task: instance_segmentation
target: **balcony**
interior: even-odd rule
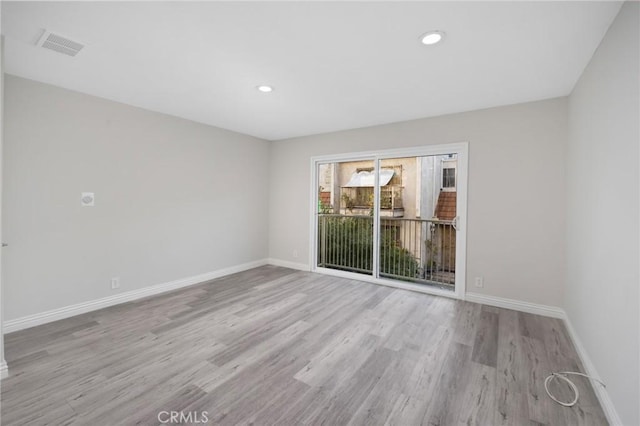
[[[451,221],[396,218],[392,217],[381,218],[379,270],[382,277],[435,286],[452,290],[455,282],[455,229]],[[328,268],[367,274],[373,274],[373,219],[371,215],[318,214],[318,266]]]

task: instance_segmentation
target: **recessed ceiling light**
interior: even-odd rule
[[[428,45],[433,45],[438,43],[441,42],[444,37],[444,32],[440,31],[429,31],[421,36],[420,39],[423,44]]]
[[[257,90],[264,93],[268,93],[273,91],[273,87],[272,86],[264,85],[259,85],[261,86],[257,86]]]

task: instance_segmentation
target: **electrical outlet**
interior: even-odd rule
[[[299,254],[297,249],[294,249],[292,253],[294,259],[295,258],[297,259]]]
[[[483,288],[484,284],[483,279],[483,277],[475,277],[475,283],[474,281],[475,287],[479,288]]]
[[[119,277],[115,277],[111,279],[111,289],[118,289],[120,286],[120,279]]]

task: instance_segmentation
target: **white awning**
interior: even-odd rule
[[[344,187],[374,187],[374,171],[361,171],[359,172],[354,172],[349,181]],[[384,186],[388,185],[394,174],[394,170],[386,169],[382,169],[380,172],[379,182],[379,186]]]

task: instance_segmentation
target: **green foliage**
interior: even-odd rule
[[[345,205],[345,208],[351,210],[355,207],[355,202],[348,194],[344,193],[341,196],[341,198]]]
[[[401,246],[389,231],[383,231],[380,255],[381,261],[381,274],[389,274],[397,276],[412,278],[416,278],[420,276],[419,264],[411,252]]]
[[[318,202],[318,212],[321,214],[328,214],[332,213],[333,209],[331,205],[327,203],[325,203],[320,200]]]
[[[367,218],[342,216],[321,216],[319,233],[320,239],[320,246],[319,257],[320,264],[325,263],[346,269],[371,270],[372,260],[372,234],[371,229],[372,221]]]
[[[333,268],[348,270],[371,271],[373,262],[373,242],[372,221],[371,217],[327,216],[321,216],[319,234],[319,265],[329,265]],[[419,263],[409,251],[402,247],[390,232],[383,230],[380,254],[382,260],[381,265],[381,273],[410,278],[415,278],[419,276]]]

